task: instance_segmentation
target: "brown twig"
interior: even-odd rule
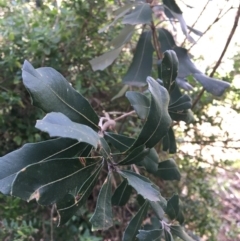
[[[223,58],[232,39],[234,35],[236,29],[238,25],[238,23],[240,16],[240,3],[234,20],[234,23],[229,35],[223,50],[219,58],[212,71],[210,75],[210,77],[214,77],[213,76],[217,69],[220,65]],[[196,105],[202,96],[205,90],[203,87],[202,89],[197,97],[193,103],[192,108],[193,109]]]
[[[151,25],[153,40],[154,48],[155,48],[158,60],[162,59],[163,57],[163,53],[162,55],[160,43],[158,40],[156,29],[155,25],[154,24],[152,20]]]

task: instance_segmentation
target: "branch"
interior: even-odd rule
[[[151,27],[150,25],[152,31],[153,39],[154,48],[155,48],[157,55],[158,60],[159,60],[163,59],[163,55],[161,51],[160,41],[159,43],[158,38],[155,25],[154,26],[153,20],[151,23]]]
[[[214,77],[213,76],[217,69],[220,65],[223,58],[232,39],[234,35],[236,29],[238,25],[238,23],[240,16],[240,3],[235,17],[235,19],[233,25],[227,40],[224,48],[219,58],[212,71],[210,75],[210,77]],[[202,89],[197,97],[193,103],[192,108],[193,110],[194,108],[202,96],[205,90],[203,87]]]

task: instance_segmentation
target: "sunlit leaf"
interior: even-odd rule
[[[122,21],[123,24],[137,25],[138,24],[150,24],[152,20],[152,11],[150,5],[147,3],[142,2],[142,3],[136,6],[129,14],[125,15],[125,16]]]
[[[132,187],[128,185],[128,183],[126,179],[124,179],[121,183],[116,189],[112,197],[111,202],[112,200],[112,205],[120,206],[124,206],[128,201],[132,192]]]
[[[151,31],[147,31],[142,33],[138,41],[132,62],[126,74],[123,79],[123,83],[125,84],[138,86],[142,86],[146,85],[146,77],[150,75],[152,68],[152,58],[154,49],[151,42]]]
[[[99,175],[103,166],[102,163],[92,174],[83,184],[80,188],[75,198],[75,202],[73,203],[68,201],[68,198],[66,201],[65,199],[66,203],[65,205],[62,200],[60,203],[60,207],[57,202],[57,208],[59,219],[58,225],[61,225],[65,223],[81,208],[83,204],[85,204],[95,185]]]
[[[58,72],[52,68],[46,67],[35,69],[33,67],[29,62],[25,60],[22,71],[23,82],[26,88],[29,92],[32,98],[33,104],[48,113],[53,112],[61,112],[73,121],[79,123],[89,126],[94,129],[99,129],[98,124],[99,119],[97,115],[92,108],[88,101],[71,86],[67,80]]]
[[[60,138],[52,140],[31,144],[26,144],[21,148],[6,155],[0,158],[0,190],[3,194],[10,195],[12,184],[16,177],[16,175],[29,165],[40,162],[40,161],[44,161],[55,158],[64,158],[69,157],[67,158],[73,157],[78,154],[81,150],[85,149],[87,145],[84,143],[80,143],[75,140],[64,138]]]
[[[110,172],[102,187],[99,193],[95,210],[93,215],[89,220],[92,224],[92,229],[93,231],[98,230],[105,230],[109,228],[113,225],[113,218],[111,200],[112,193],[111,188],[112,188],[111,181],[111,174]]]
[[[177,166],[174,160],[172,159],[167,160],[163,161],[158,164],[158,170],[155,174],[160,177],[164,180],[180,180],[181,176],[181,175]]]
[[[152,183],[146,178],[133,172],[129,171],[118,170],[118,173],[122,176],[127,179],[129,185],[133,187],[137,192],[139,194],[143,196],[143,198],[147,199],[151,201],[159,201],[159,191],[154,188]]]
[[[121,240],[126,241],[135,240],[135,238],[140,227],[144,217],[146,216],[149,204],[148,205],[148,201],[145,201],[145,202],[141,207],[137,213],[131,220],[128,225],[125,231],[124,230],[123,239]]]
[[[47,132],[52,137],[63,137],[75,139],[79,141],[80,142],[84,142],[89,144],[95,147],[96,149],[99,139],[99,137],[97,133],[91,128],[85,125],[79,124],[71,121],[68,117],[61,113],[55,113],[54,112],[47,114],[42,120],[38,120],[35,127],[41,130],[42,131]]]

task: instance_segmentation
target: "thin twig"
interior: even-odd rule
[[[154,47],[156,51],[158,60],[161,60],[163,57],[163,53],[162,55],[160,43],[158,40],[156,29],[156,28],[154,24],[152,20],[151,25],[152,32],[153,40]]]
[[[234,35],[236,29],[238,25],[238,23],[240,16],[240,3],[234,20],[234,23],[229,35],[223,50],[219,58],[212,71],[210,75],[210,77],[214,77],[213,76],[217,69],[220,65],[223,58],[232,39]],[[197,97],[193,103],[192,108],[193,109],[196,105],[202,96],[205,90],[203,87],[202,89]]]
[[[115,122],[125,118],[126,117],[131,115],[135,113],[136,113],[134,109],[133,111],[131,111],[120,116],[114,119]]]

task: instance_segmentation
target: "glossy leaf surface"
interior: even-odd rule
[[[132,91],[128,91],[127,93],[126,91],[126,96],[134,109],[139,117],[139,118],[144,119],[146,119],[148,115],[150,106],[150,101],[145,95],[138,92]]]
[[[85,125],[79,124],[71,121],[68,117],[61,113],[57,113],[53,112],[48,114],[41,120],[38,120],[35,127],[41,130],[42,131],[47,132],[52,137],[63,137],[75,139],[81,142],[87,143],[95,147],[96,149],[99,139],[99,137],[97,133],[91,128]]]
[[[55,158],[73,157],[86,147],[86,143],[80,143],[75,140],[64,138],[60,138],[52,140],[31,144],[26,144],[21,148],[6,155],[0,158],[0,190],[3,194],[10,195],[13,182],[15,179],[17,174],[23,170],[29,165],[50,159]]]
[[[89,221],[92,223],[92,230],[105,230],[109,228],[113,225],[113,218],[111,200],[112,193],[111,188],[112,188],[111,181],[111,174],[110,172],[102,187],[99,193],[95,210],[93,215]]]
[[[176,225],[171,225],[170,228],[171,231],[173,235],[174,235],[180,238],[185,241],[195,241],[184,231],[183,227]]]
[[[140,227],[144,217],[146,216],[149,204],[146,200],[139,210],[136,215],[132,218],[124,232],[122,241],[127,241],[134,240]]]
[[[89,126],[94,129],[98,129],[98,117],[87,100],[73,88],[65,78],[58,72],[52,68],[46,67],[35,69],[33,67],[29,62],[25,60],[22,71],[23,82],[26,88],[29,92],[32,98],[33,104],[48,113],[53,112],[61,112],[73,121],[79,123]]]
[[[121,183],[116,189],[111,199],[112,201],[112,205],[120,206],[124,206],[128,201],[132,192],[132,187],[128,185],[128,182],[125,178]]]
[[[154,49],[151,42],[151,33],[152,32],[148,31],[147,32],[143,32],[140,36],[136,48],[132,62],[126,74],[123,79],[123,83],[125,84],[137,86],[142,86],[146,85],[146,77],[150,75],[152,68],[152,57]]]
[[[160,177],[164,180],[180,180],[181,176],[181,175],[177,166],[174,160],[172,159],[167,160],[163,161],[158,164],[158,172],[157,170],[156,175]]]
[[[59,218],[59,222],[58,225],[61,225],[65,223],[81,208],[83,204],[85,204],[95,185],[99,175],[102,168],[102,164],[91,174],[93,175],[89,176],[80,188],[76,195],[74,203],[71,200],[73,200],[68,198],[63,200],[67,201],[65,202],[61,201],[59,206],[58,202],[57,204],[57,209]]]
[[[169,96],[167,90],[151,77],[147,77],[148,87],[151,94],[151,103],[149,113],[146,121],[137,139],[131,148],[131,150],[141,145],[145,144],[147,148],[151,148],[155,146],[167,133],[172,121],[168,113]]]
[[[137,192],[138,194],[142,195],[144,199],[147,199],[151,201],[159,201],[159,191],[154,188],[152,183],[146,178],[133,172],[129,171],[123,171],[118,170],[118,173],[122,176],[127,179],[129,185],[133,187]]]

